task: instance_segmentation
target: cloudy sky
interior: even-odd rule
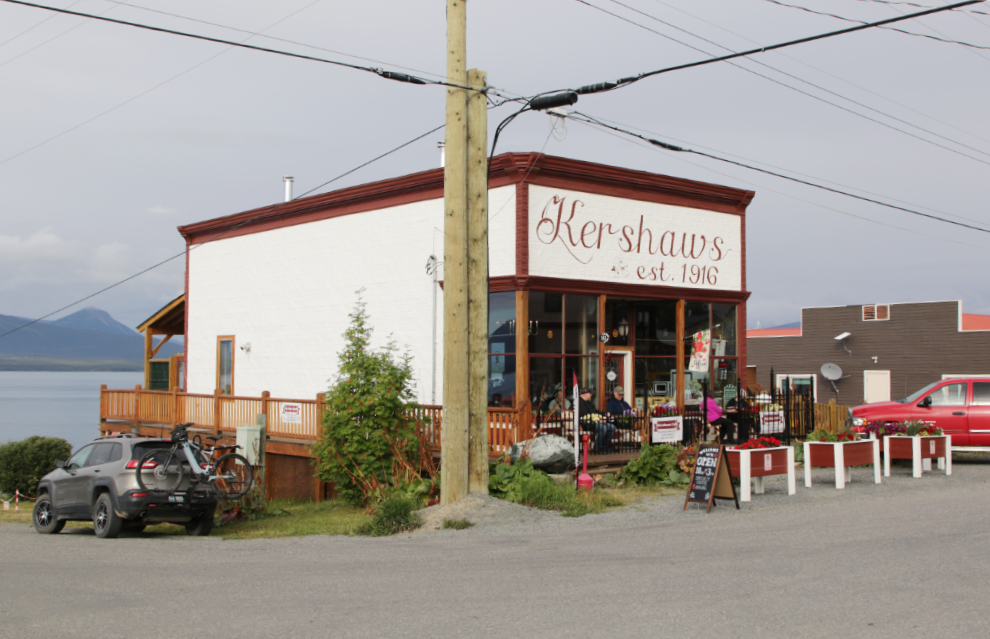
[[[294,175],[299,194],[443,123],[444,89],[386,81],[370,73],[52,13],[0,0],[0,313],[38,318],[183,251],[176,226],[277,202],[282,196],[282,175]],[[990,5],[978,4],[895,26],[951,42],[875,28],[741,60],[663,74],[618,91],[582,97],[575,109],[653,137],[962,223],[990,229],[985,192],[990,170]],[[536,151],[749,189],[757,192],[747,218],[751,328],[796,321],[805,306],[962,299],[967,312],[990,313],[990,290],[985,283],[990,257],[990,234],[844,197],[696,156],[670,153],[572,121],[552,135],[549,115],[525,114],[504,131],[497,151]],[[851,22],[766,0],[470,0],[467,61],[505,95],[522,96],[616,78],[852,26]],[[326,58],[440,78],[445,68],[445,3],[441,0],[393,0],[386,2],[215,0],[48,0],[52,6]],[[56,316],[92,304],[133,327],[181,291],[184,260],[177,259]],[[327,190],[436,167],[438,132],[329,186]],[[781,0],[785,3],[860,21],[876,21],[945,1]],[[490,130],[517,107],[509,104],[490,111]]]

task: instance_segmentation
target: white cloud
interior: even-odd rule
[[[26,237],[0,235],[0,263],[23,265],[30,265],[42,262],[71,260],[82,252],[77,243],[70,241],[64,240],[53,233],[50,228],[43,228]]]

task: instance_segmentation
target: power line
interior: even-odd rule
[[[806,180],[790,176],[711,154],[681,147],[650,138],[641,134],[608,124],[584,113],[575,112],[566,117],[578,116],[593,124],[641,139],[655,146],[671,151],[689,153],[752,170],[845,196],[934,220],[990,234],[990,229],[980,227],[948,219],[851,193]]]
[[[984,2],[986,0],[965,0],[958,3],[874,22],[806,37],[718,57],[673,66],[629,76],[613,81],[601,82],[584,86],[573,90],[580,94],[596,93],[615,90],[650,77],[671,72],[749,56],[757,54],[864,30],[919,17],[954,9],[961,7]],[[10,2],[16,0],[3,0]]]
[[[102,117],[148,94],[190,72],[206,64],[229,51],[233,47],[227,47],[219,52],[173,76],[104,111],[34,145],[0,161],[0,166],[45,145]],[[323,0],[317,0],[289,14],[268,26],[262,31],[273,28],[282,22],[318,3]],[[250,35],[245,42],[253,36],[260,35],[260,31]]]
[[[312,61],[325,63],[346,68],[372,73],[387,79],[416,84],[433,84],[468,90],[477,90],[441,80],[429,80],[410,75],[323,58],[258,46],[217,38],[128,21],[113,19],[98,15],[72,11],[49,6],[36,4],[20,0],[0,0],[4,2],[25,6],[127,26],[200,40],[223,44],[230,46]]]
[[[254,216],[225,230],[190,248],[172,256],[104,288],[22,325],[0,334],[0,339],[6,336],[23,329],[119,286],[185,255],[190,251],[221,238],[228,234],[277,211],[289,203],[283,202],[265,209]],[[442,129],[446,125],[442,124],[400,145],[301,194],[289,201],[292,202],[307,196],[324,187],[350,174],[408,146]]]
[[[386,64],[393,67],[431,76],[447,79],[444,74],[437,73],[353,54],[306,43],[270,35],[260,35],[258,36],[267,39],[309,48],[378,64]],[[121,6],[171,17],[242,33],[253,33],[249,30],[240,28],[160,10],[127,3],[120,0],[104,0]]]
[[[863,91],[943,125],[985,142],[990,142],[990,140],[966,130],[962,129],[957,126],[892,99],[868,88],[855,83],[780,51],[779,55],[804,66]],[[738,38],[745,40],[753,44],[759,43],[749,38],[661,0],[652,0],[658,3]],[[990,27],[990,25],[985,25],[977,20],[980,25]],[[977,18],[970,16],[973,21]]]
[[[890,129],[975,161],[990,165],[988,161],[980,159],[899,128],[813,94],[730,61],[729,63],[737,68],[819,101]],[[754,63],[861,107],[962,147],[969,149],[983,155],[990,156],[987,152],[932,131],[842,95],[836,92],[757,60],[752,60]],[[600,7],[583,0],[575,0],[580,3],[605,13],[684,46],[708,55],[706,51]],[[610,1],[693,37],[723,49],[731,51],[731,49],[616,0]]]
[[[694,146],[752,163],[760,164],[781,171],[787,171],[793,174],[831,184],[847,189],[857,191],[916,208],[920,208],[943,215],[982,224],[984,221],[936,209],[926,206],[904,201],[890,196],[877,193],[858,187],[848,185],[802,173],[792,169],[787,169],[762,161],[755,160],[734,154],[695,144]],[[600,121],[635,131],[652,135],[663,135],[664,138],[676,141],[680,144],[692,144],[692,143],[645,129],[598,116],[591,116]],[[619,138],[614,132],[609,134]]]
[[[977,49],[990,50],[990,46],[979,45],[948,38],[943,38],[926,34],[913,32],[898,28],[890,27],[880,27],[887,30],[893,31],[912,36],[926,38],[945,43],[956,44]],[[783,7],[799,10],[813,14],[829,17],[843,21],[861,24],[866,24],[864,21],[858,20],[827,12],[816,10],[802,6],[785,3],[778,0],[764,0],[765,1]]]
[[[820,203],[809,200],[760,184],[717,170],[709,166],[703,165],[675,155],[673,159],[732,180],[740,180],[744,183],[759,187],[759,188],[809,205],[827,210],[863,221],[921,236],[983,250],[990,250],[989,247],[968,243],[899,226],[856,214]],[[578,123],[636,146],[649,149],[653,151],[662,151],[656,147],[645,143],[640,140],[623,136],[607,130],[600,129],[590,123],[580,120],[574,120]]]
[[[55,18],[57,16],[52,15],[47,17],[25,30],[0,43],[0,47],[2,47],[39,27],[43,24]],[[77,0],[71,4],[67,8],[74,6],[84,0]]]

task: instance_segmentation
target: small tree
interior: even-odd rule
[[[350,325],[344,334],[346,345],[340,355],[340,369],[335,383],[331,385],[326,395],[322,431],[313,449],[318,475],[326,481],[334,482],[340,495],[353,503],[379,500],[389,488],[420,479],[416,462],[421,452],[418,424],[410,417],[418,404],[413,402],[411,356],[406,353],[400,355],[393,341],[377,352],[370,349],[372,330],[363,300],[359,297],[354,310],[350,315]]]
[[[0,445],[0,492],[11,494],[16,490],[33,496],[40,480],[43,476],[55,469],[55,461],[68,459],[73,448],[65,439],[52,437],[33,436],[23,440]]]

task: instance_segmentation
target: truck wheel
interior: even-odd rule
[[[117,515],[114,511],[112,501],[108,493],[102,493],[97,500],[95,505],[93,518],[94,530],[97,536],[101,538],[114,538],[118,536],[122,529],[124,520]]]

